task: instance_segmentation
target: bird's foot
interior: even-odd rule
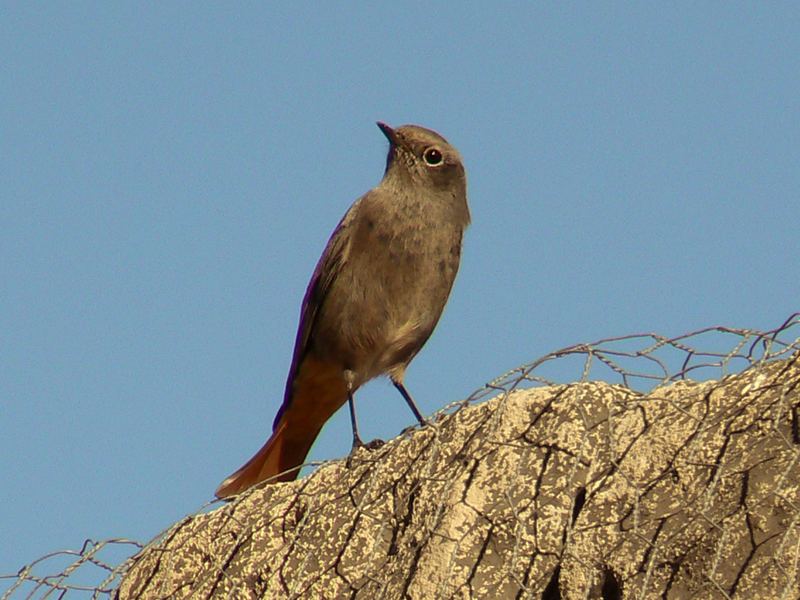
[[[346,466],[348,469],[352,467],[352,463],[357,451],[363,448],[368,451],[373,451],[383,446],[386,442],[382,439],[376,438],[365,444],[360,438],[354,438],[351,450],[346,460]]]
[[[420,428],[424,428],[431,424],[431,421],[423,419],[420,423],[411,425],[403,429],[400,433],[401,435],[405,435],[410,433]]]
[[[366,450],[371,451],[375,450],[383,446],[386,442],[380,438],[376,438],[363,445]]]

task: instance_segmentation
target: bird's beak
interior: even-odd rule
[[[395,144],[397,141],[397,136],[395,130],[385,123],[378,120],[377,125],[381,130],[390,142],[390,143]]]

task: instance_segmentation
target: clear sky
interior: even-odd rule
[[[465,396],[502,372],[569,344],[642,331],[674,335],[710,324],[771,329],[800,307],[800,9],[797,4],[675,3],[552,3],[548,5],[464,3],[348,4],[345,10],[330,4],[90,3],[14,3],[0,7],[0,431],[0,573],[7,573],[54,549],[79,548],[85,538],[129,537],[143,541],[210,500],[216,485],[264,442],[282,397],[304,288],[333,227],[353,200],[380,181],[388,143],[373,122],[416,123],[435,129],[461,150],[467,167],[473,224],[467,233],[461,271],[440,327],[408,371],[406,383],[426,414]],[[415,420],[390,384],[378,380],[358,395],[363,437],[392,437]],[[350,449],[349,423],[345,409],[331,421],[310,455],[313,460],[341,457]]]

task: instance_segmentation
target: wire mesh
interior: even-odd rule
[[[515,368],[501,375],[474,392],[464,402],[455,402],[454,406],[481,400],[498,392],[507,392],[526,385],[553,385],[570,382],[605,381],[611,383],[619,383],[631,389],[646,392],[656,386],[675,381],[689,379],[700,381],[721,378],[761,363],[787,357],[797,350],[800,343],[800,313],[793,313],[780,326],[768,331],[720,326],[707,327],[673,337],[669,337],[655,333],[640,333],[602,339],[594,342],[577,344],[549,353],[534,361]]]
[[[634,334],[578,344],[550,353],[534,361],[511,370],[478,389],[467,398],[444,407],[434,420],[439,420],[465,406],[475,404],[499,394],[504,399],[519,389],[555,385],[571,382],[607,382],[621,385],[639,395],[664,385],[679,381],[720,380],[749,368],[788,358],[800,350],[800,313],[794,313],[776,328],[766,331],[715,326],[672,337],[651,333]],[[145,544],[125,539],[112,539],[103,541],[87,540],[79,550],[51,552],[29,563],[14,574],[0,575],[0,584],[8,584],[0,599],[23,598],[98,598],[111,597],[131,565],[133,556],[145,549]],[[724,559],[718,546],[709,560],[708,584],[721,597],[731,597],[729,591],[714,580],[713,574]],[[784,487],[797,462],[797,451],[793,450],[795,458],[790,467],[776,473],[769,492],[773,495],[784,495],[786,502],[793,502],[785,493]],[[703,493],[713,495],[719,489],[727,472],[718,465],[711,465],[714,479]],[[654,568],[656,551],[649,551],[644,580],[636,583],[646,589]],[[146,546],[160,548],[168,533],[163,531]],[[631,485],[642,485],[621,467],[613,476],[630,478]],[[654,539],[642,535],[642,543],[658,549],[658,532]],[[640,509],[638,498],[629,516],[635,523]],[[570,508],[575,516],[580,510],[580,493]],[[699,519],[711,519],[710,514],[699,510]],[[721,520],[715,515],[711,527],[720,527]],[[520,589],[527,589],[531,582],[518,581]],[[624,456],[618,456],[611,461],[621,465]],[[790,544],[791,538],[785,535],[781,543]],[[798,440],[786,439],[787,448]],[[592,417],[585,414],[580,417],[588,422]],[[643,489],[641,499],[647,498],[647,490]],[[798,523],[789,523],[789,529],[796,528]],[[681,532],[677,530],[670,535],[680,536]],[[181,528],[175,525],[170,531],[177,531]],[[793,550],[800,556],[800,546]],[[565,535],[573,535],[569,527]],[[191,523],[192,515],[184,520]]]
[[[12,598],[55,598],[101,598],[108,597],[113,593],[128,565],[128,559],[143,549],[144,545],[132,540],[118,538],[99,541],[87,539],[79,550],[63,550],[51,552],[40,557],[21,568],[16,574],[0,575],[0,582],[9,582],[0,599],[5,600]]]

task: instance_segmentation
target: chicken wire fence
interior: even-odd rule
[[[658,386],[681,380],[715,380],[757,366],[788,358],[800,351],[800,313],[794,313],[775,329],[764,331],[715,326],[672,337],[652,333],[634,334],[574,345],[548,354],[532,362],[513,369],[480,388],[465,399],[445,406],[436,416],[454,413],[461,407],[477,403],[499,394],[505,397],[518,389],[575,382],[604,381],[644,393]],[[14,574],[0,575],[0,600],[16,598],[100,598],[112,596],[137,555],[145,549],[160,546],[167,532],[163,532],[146,544],[126,539],[86,540],[80,549],[51,552],[27,564]],[[198,514],[208,507],[210,503],[199,509]]]

